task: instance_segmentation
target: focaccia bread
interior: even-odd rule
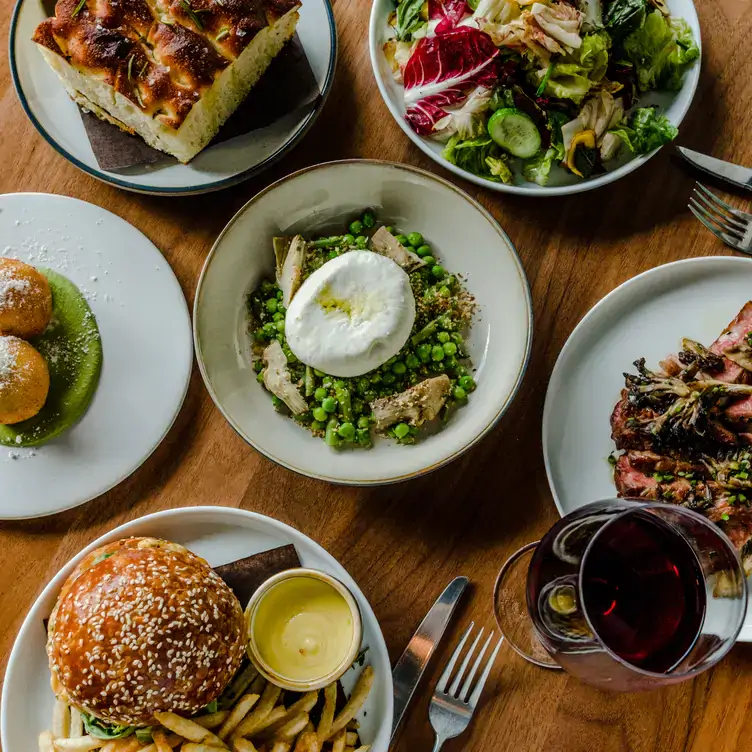
[[[300,0],[58,0],[54,17],[42,21],[32,38],[73,99],[85,109],[131,133],[139,134],[148,144],[187,163],[207,145],[294,34],[299,16]]]

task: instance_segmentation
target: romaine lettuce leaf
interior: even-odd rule
[[[461,169],[495,182],[511,182],[512,177],[500,148],[490,137],[484,136],[470,140],[463,140],[455,135],[449,141],[444,152],[444,156],[447,160]]]
[[[552,146],[545,151],[541,151],[539,154],[525,162],[523,168],[523,174],[526,180],[544,186],[548,183],[551,169],[555,161],[560,160],[559,151],[556,147]]]
[[[410,41],[413,35],[427,24],[427,19],[423,17],[423,12],[424,0],[402,0],[397,7],[396,22],[396,34],[399,41]]]
[[[628,35],[623,43],[624,51],[636,67],[639,88],[642,92],[657,89],[677,90],[681,88],[685,71],[692,62],[699,57],[699,48],[686,21],[673,18],[668,21],[658,9],[647,15],[642,27]]]
[[[544,95],[568,99],[578,104],[582,102],[593,86],[604,78],[608,66],[609,50],[611,41],[607,32],[601,31],[584,36],[581,47],[555,63],[545,84]],[[542,83],[549,69],[541,69],[533,73],[533,83],[537,86]]]
[[[652,107],[646,107],[635,110],[629,119],[628,123],[624,123],[609,131],[619,136],[629,149],[635,154],[646,154],[675,139],[678,134],[678,129],[664,115],[658,115],[656,109]]]

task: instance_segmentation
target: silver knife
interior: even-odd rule
[[[393,670],[394,700],[394,715],[391,739],[393,739],[428,663],[441,639],[463,593],[468,583],[468,577],[457,577],[447,587],[432,607],[418,628]]]
[[[680,154],[689,162],[701,170],[711,175],[734,185],[752,191],[752,169],[714,158],[691,150],[684,147],[677,147]]]

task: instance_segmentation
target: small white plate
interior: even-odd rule
[[[36,26],[46,17],[40,0],[18,0],[10,25],[9,40],[10,67],[15,88],[23,108],[39,132],[51,146],[76,166],[94,177],[117,187],[136,192],[159,195],[191,195],[217,190],[237,184],[261,172],[294,147],[310,128],[324,104],[333,84],[337,54],[336,26],[329,0],[303,0],[298,27],[298,34],[322,94],[315,105],[290,114],[267,127],[207,148],[188,165],[183,165],[170,158],[158,163],[116,171],[104,171],[98,166],[84,128],[77,105],[71,101],[57,76],[47,64],[31,39]]]
[[[69,278],[83,291],[97,319],[103,347],[103,366],[98,390],[84,418],[65,434],[34,450],[0,447],[0,519],[19,519],[43,516],[69,509],[102,494],[133,473],[157,448],[176,418],[187,391],[192,365],[192,348],[190,318],[180,285],[158,249],[140,232],[120,218],[92,204],[61,196],[24,193],[0,196],[0,256],[15,257],[34,266],[47,267]]]
[[[545,187],[519,179],[519,184],[509,185],[490,181],[457,167],[443,157],[444,145],[418,135],[405,120],[404,90],[402,85],[395,82],[394,77],[383,52],[384,43],[394,34],[386,19],[395,9],[395,0],[374,0],[370,23],[370,51],[372,67],[381,94],[390,112],[410,140],[427,155],[443,167],[460,177],[487,189],[530,196],[567,195],[591,190],[615,181],[638,168],[660,150],[632,158],[625,154],[612,163],[605,174],[584,180],[557,166],[552,169],[550,183]],[[701,62],[699,57],[686,73],[682,89],[678,92],[652,92],[640,98],[639,106],[657,105],[673,124],[679,127],[691,105],[699,82]],[[701,49],[701,32],[696,10],[692,0],[666,0],[672,15],[684,18],[692,30]]]
[[[490,214],[457,187],[423,170],[385,162],[354,160],[319,165],[289,176],[261,192],[240,210],[219,237],[206,262],[197,290],[194,312],[194,332],[198,364],[212,398],[236,431],[252,446],[273,461],[302,474],[335,483],[369,485],[396,482],[430,472],[460,456],[492,429],[511,403],[524,375],[531,347],[533,323],[529,289],[525,273],[512,243]],[[247,331],[247,294],[274,271],[273,235],[328,233],[344,226],[368,207],[375,209],[382,221],[422,232],[448,270],[462,275],[478,306],[468,345],[476,372],[477,388],[466,407],[458,410],[444,429],[409,447],[379,438],[370,450],[336,451],[273,408],[269,394],[255,380]]]
[[[0,738],[3,749],[15,752],[37,752],[37,735],[50,726],[54,698],[50,688],[50,675],[45,647],[46,635],[43,620],[49,616],[63,582],[77,564],[86,554],[105,543],[131,536],[149,536],[160,537],[183,545],[216,566],[283,545],[294,544],[303,566],[321,570],[339,579],[351,590],[361,610],[364,632],[363,644],[369,647],[365,660],[373,666],[375,674],[373,688],[358,718],[363,742],[370,745],[373,752],[387,752],[393,719],[393,690],[389,655],[379,624],[368,602],[350,575],[325,549],[297,530],[271,518],[239,509],[222,507],[196,507],[170,510],[140,518],[115,529],[92,543],[65,566],[44,589],[24,621],[9,658],[0,707]],[[346,691],[350,691],[357,677],[357,671],[349,670],[342,680]]]
[[[546,471],[554,500],[562,516],[590,502],[615,496],[616,492],[608,459],[615,446],[611,438],[610,416],[624,386],[624,373],[633,370],[633,362],[643,356],[652,367],[678,348],[682,337],[688,337],[709,346],[752,296],[752,260],[738,257],[717,257],[686,260],[657,267],[622,284],[593,307],[575,329],[560,353],[549,384],[543,416],[543,446]],[[752,617],[750,613],[739,639],[752,642]]]

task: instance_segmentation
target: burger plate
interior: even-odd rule
[[[374,668],[375,678],[372,691],[359,717],[363,742],[371,745],[372,752],[387,752],[393,717],[393,692],[390,662],[384,638],[373,611],[355,582],[341,565],[317,543],[293,528],[266,516],[234,508],[218,507],[194,507],[170,510],[143,517],[115,529],[93,542],[63,567],[45,588],[26,617],[10,655],[0,703],[0,747],[17,752],[36,752],[38,734],[49,727],[54,702],[45,647],[46,635],[43,621],[51,612],[63,582],[86,554],[108,542],[131,536],[147,536],[160,537],[183,545],[216,566],[283,545],[294,544],[303,566],[322,570],[339,579],[351,590],[360,607],[364,630],[363,642],[370,647],[366,659]],[[345,690],[350,692],[357,676],[357,671],[348,671],[342,680]]]

